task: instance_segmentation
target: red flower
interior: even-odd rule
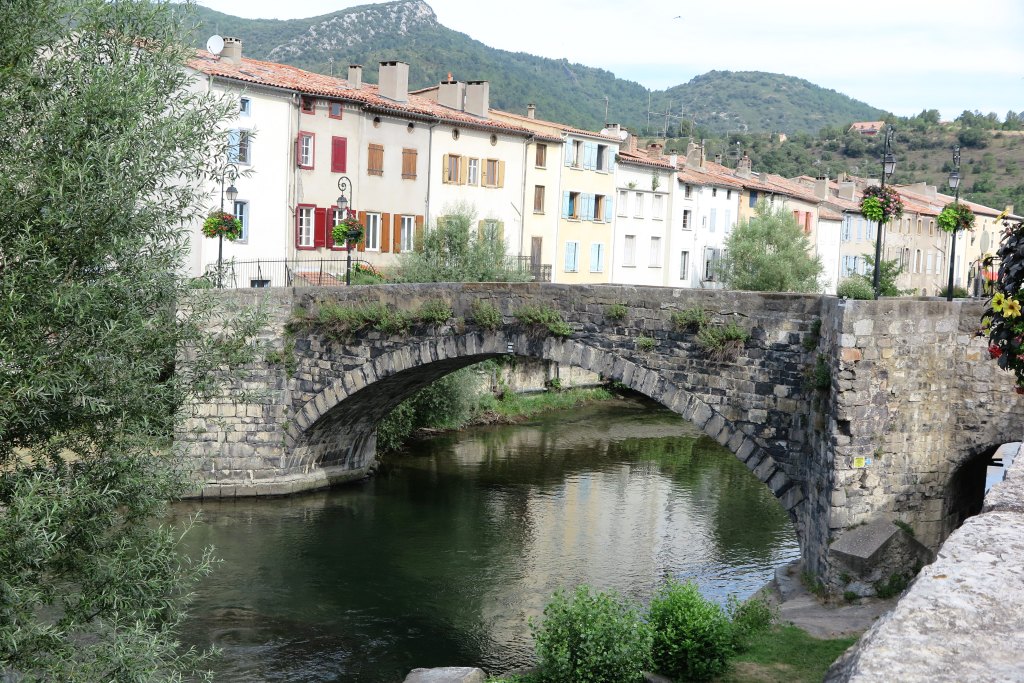
[[[1024,387],[1020,386],[1016,386],[1015,390],[1017,394],[1024,395]]]
[[[989,346],[990,358],[994,359],[999,358],[1002,354],[1002,350],[997,344],[993,344]]]

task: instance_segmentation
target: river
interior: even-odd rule
[[[394,683],[415,667],[474,665],[496,674],[532,662],[528,619],[539,616],[554,590],[583,582],[645,601],[666,575],[695,580],[706,594],[722,602],[730,592],[743,599],[768,581],[775,567],[799,555],[794,529],[774,497],[736,458],[674,414],[643,400],[623,399],[545,416],[516,426],[482,427],[417,442],[400,454],[388,457],[375,478],[341,488],[291,498],[179,504],[180,515],[201,506],[203,521],[185,541],[191,554],[212,543],[222,561],[199,588],[184,639],[200,646],[216,645],[224,651],[215,664],[215,680],[245,683],[270,681]]]

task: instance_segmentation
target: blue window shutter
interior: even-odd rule
[[[567,139],[564,143],[564,148],[565,152],[564,159],[564,166],[571,166],[573,159],[573,146],[572,141]]]
[[[616,163],[615,160],[616,155],[616,151],[613,147],[609,146],[607,151],[608,157],[608,171],[614,171]]]
[[[231,162],[238,162],[238,151],[240,139],[239,129],[233,129],[229,131],[229,137],[228,160]]]
[[[605,222],[612,222],[614,214],[613,195],[609,194],[605,198],[606,209]]]
[[[593,194],[588,194],[588,220],[593,221],[595,218],[596,200],[596,196]]]
[[[596,165],[597,147],[596,143],[588,143],[588,153],[587,157],[589,162],[587,167],[590,171],[596,169]]]
[[[562,218],[568,218],[570,214],[570,194],[567,190],[563,193],[562,214]]]

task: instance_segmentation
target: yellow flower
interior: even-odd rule
[[[1003,313],[1006,318],[1014,318],[1021,315],[1022,309],[1020,302],[1015,299],[1008,299],[1005,303],[1003,309]]]
[[[1007,300],[1004,294],[998,291],[992,298],[991,304],[993,311],[998,313],[1003,311],[1005,305]]]

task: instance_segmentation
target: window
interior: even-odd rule
[[[315,99],[311,97],[303,96],[301,99],[301,112],[308,114],[315,114]]]
[[[474,158],[470,158],[468,162],[468,172],[467,183],[474,186],[479,185],[479,175],[480,163],[479,159]]]
[[[229,132],[229,148],[228,153],[229,161],[241,164],[251,164],[251,131],[242,129],[236,129]]]
[[[635,267],[635,244],[636,240],[635,235],[625,235],[624,250],[623,267]]]
[[[597,145],[594,166],[596,170],[603,171],[609,170],[610,163],[608,163],[609,157],[607,145]]]
[[[581,193],[568,191],[563,194],[563,205],[562,218],[579,220],[581,213]]]
[[[928,232],[929,236],[930,236],[934,235],[935,223],[934,219],[929,219],[928,228]]]
[[[417,176],[417,169],[418,151],[415,149],[404,148],[402,154],[402,179],[415,179]]]
[[[664,196],[655,194],[652,198],[652,217],[657,220],[662,220],[663,204]]]
[[[366,220],[365,227],[365,249],[368,251],[380,251],[381,223],[381,214],[367,212],[365,215]]]
[[[414,242],[415,228],[415,216],[402,215],[400,226],[400,249],[395,251],[408,252],[413,251],[415,246]]]
[[[709,214],[709,232],[715,232],[717,224],[717,212],[716,208],[711,208]]]
[[[619,191],[618,196],[619,205],[618,214],[619,216],[624,217],[627,215],[628,192],[624,191]]]
[[[300,132],[298,136],[297,151],[297,165],[301,168],[310,169],[314,168],[314,134],[307,132]]]
[[[297,222],[297,247],[302,248],[313,248],[314,244],[314,215],[315,207],[311,206],[300,206],[297,210],[296,218]]]
[[[644,195],[639,192],[634,193],[634,218],[643,218],[644,212]]]
[[[334,136],[332,139],[332,148],[331,171],[334,173],[343,173],[347,172],[347,138]]]
[[[726,199],[731,199],[731,190],[727,190]]]
[[[914,273],[922,273],[922,253],[919,249],[915,251],[915,256]]]
[[[239,116],[247,117],[251,115],[251,102],[250,98],[246,97],[241,97],[239,103]]]
[[[926,273],[930,274],[933,272],[934,260],[934,256],[932,251],[928,249],[926,259]]]
[[[479,232],[479,237],[488,242],[504,242],[503,226],[503,222],[493,219],[486,219],[481,221],[478,228]]]
[[[689,257],[690,255],[688,251],[682,251],[680,255],[680,270],[679,279],[684,281],[688,280]]]
[[[724,216],[724,228],[727,232],[731,230],[732,226],[732,218],[730,209],[726,209]]]
[[[585,154],[584,143],[581,141],[573,141],[570,147],[568,148],[571,154],[571,166],[577,168],[582,168],[585,158]]]
[[[717,188],[715,188],[713,187],[711,191],[711,196],[714,197],[712,198],[717,197]]]
[[[758,192],[751,190],[749,195],[749,199],[748,203],[749,207],[753,208],[757,206],[756,205],[758,200]]]
[[[535,166],[541,168],[546,168],[547,146],[546,144],[536,144],[536,151]]]
[[[336,119],[343,119],[343,108],[342,103],[338,102],[330,102],[328,106],[329,117]]]
[[[244,242],[248,242],[249,230],[249,205],[248,201],[236,201],[234,203],[234,216],[241,222],[242,228],[242,236],[236,241]]]
[[[341,250],[345,249],[347,245],[343,240],[340,244],[335,242],[333,236],[333,228],[341,223],[345,218],[347,211],[345,212],[336,207],[332,207],[331,212],[331,219],[328,234],[329,239],[327,241],[330,249]]]
[[[594,195],[594,203],[591,220],[598,222],[603,222],[608,219],[605,202],[606,198],[604,195]]]
[[[460,184],[462,177],[461,168],[462,170],[462,157],[458,155],[446,155],[446,159],[443,167],[444,177],[444,183]]]
[[[713,281],[716,279],[715,272],[717,263],[719,259],[719,249],[708,247],[705,249],[704,280],[709,281]]]
[[[661,238],[657,236],[652,236],[650,242],[650,258],[649,267],[656,268],[661,268]]]
[[[564,268],[565,272],[578,272],[578,258],[579,242],[566,242],[565,257],[565,261]]]
[[[504,162],[493,159],[486,159],[484,163],[484,174],[482,180],[482,185],[488,187],[503,187]]]
[[[682,230],[688,230],[692,229],[692,213],[690,209],[683,210],[682,223]]]
[[[922,236],[923,232],[923,219],[919,218],[918,217],[917,226],[917,234]]]
[[[591,243],[590,260],[590,273],[598,273],[603,272],[604,268],[603,259],[604,245],[600,243]]]
[[[383,176],[383,170],[384,147],[378,144],[370,143],[368,146],[368,157],[367,173],[370,175]]]
[[[684,184],[684,198],[689,199],[692,197],[692,186],[688,184]]]
[[[536,185],[534,195],[534,213],[542,214],[544,211],[545,187],[541,185]]]

